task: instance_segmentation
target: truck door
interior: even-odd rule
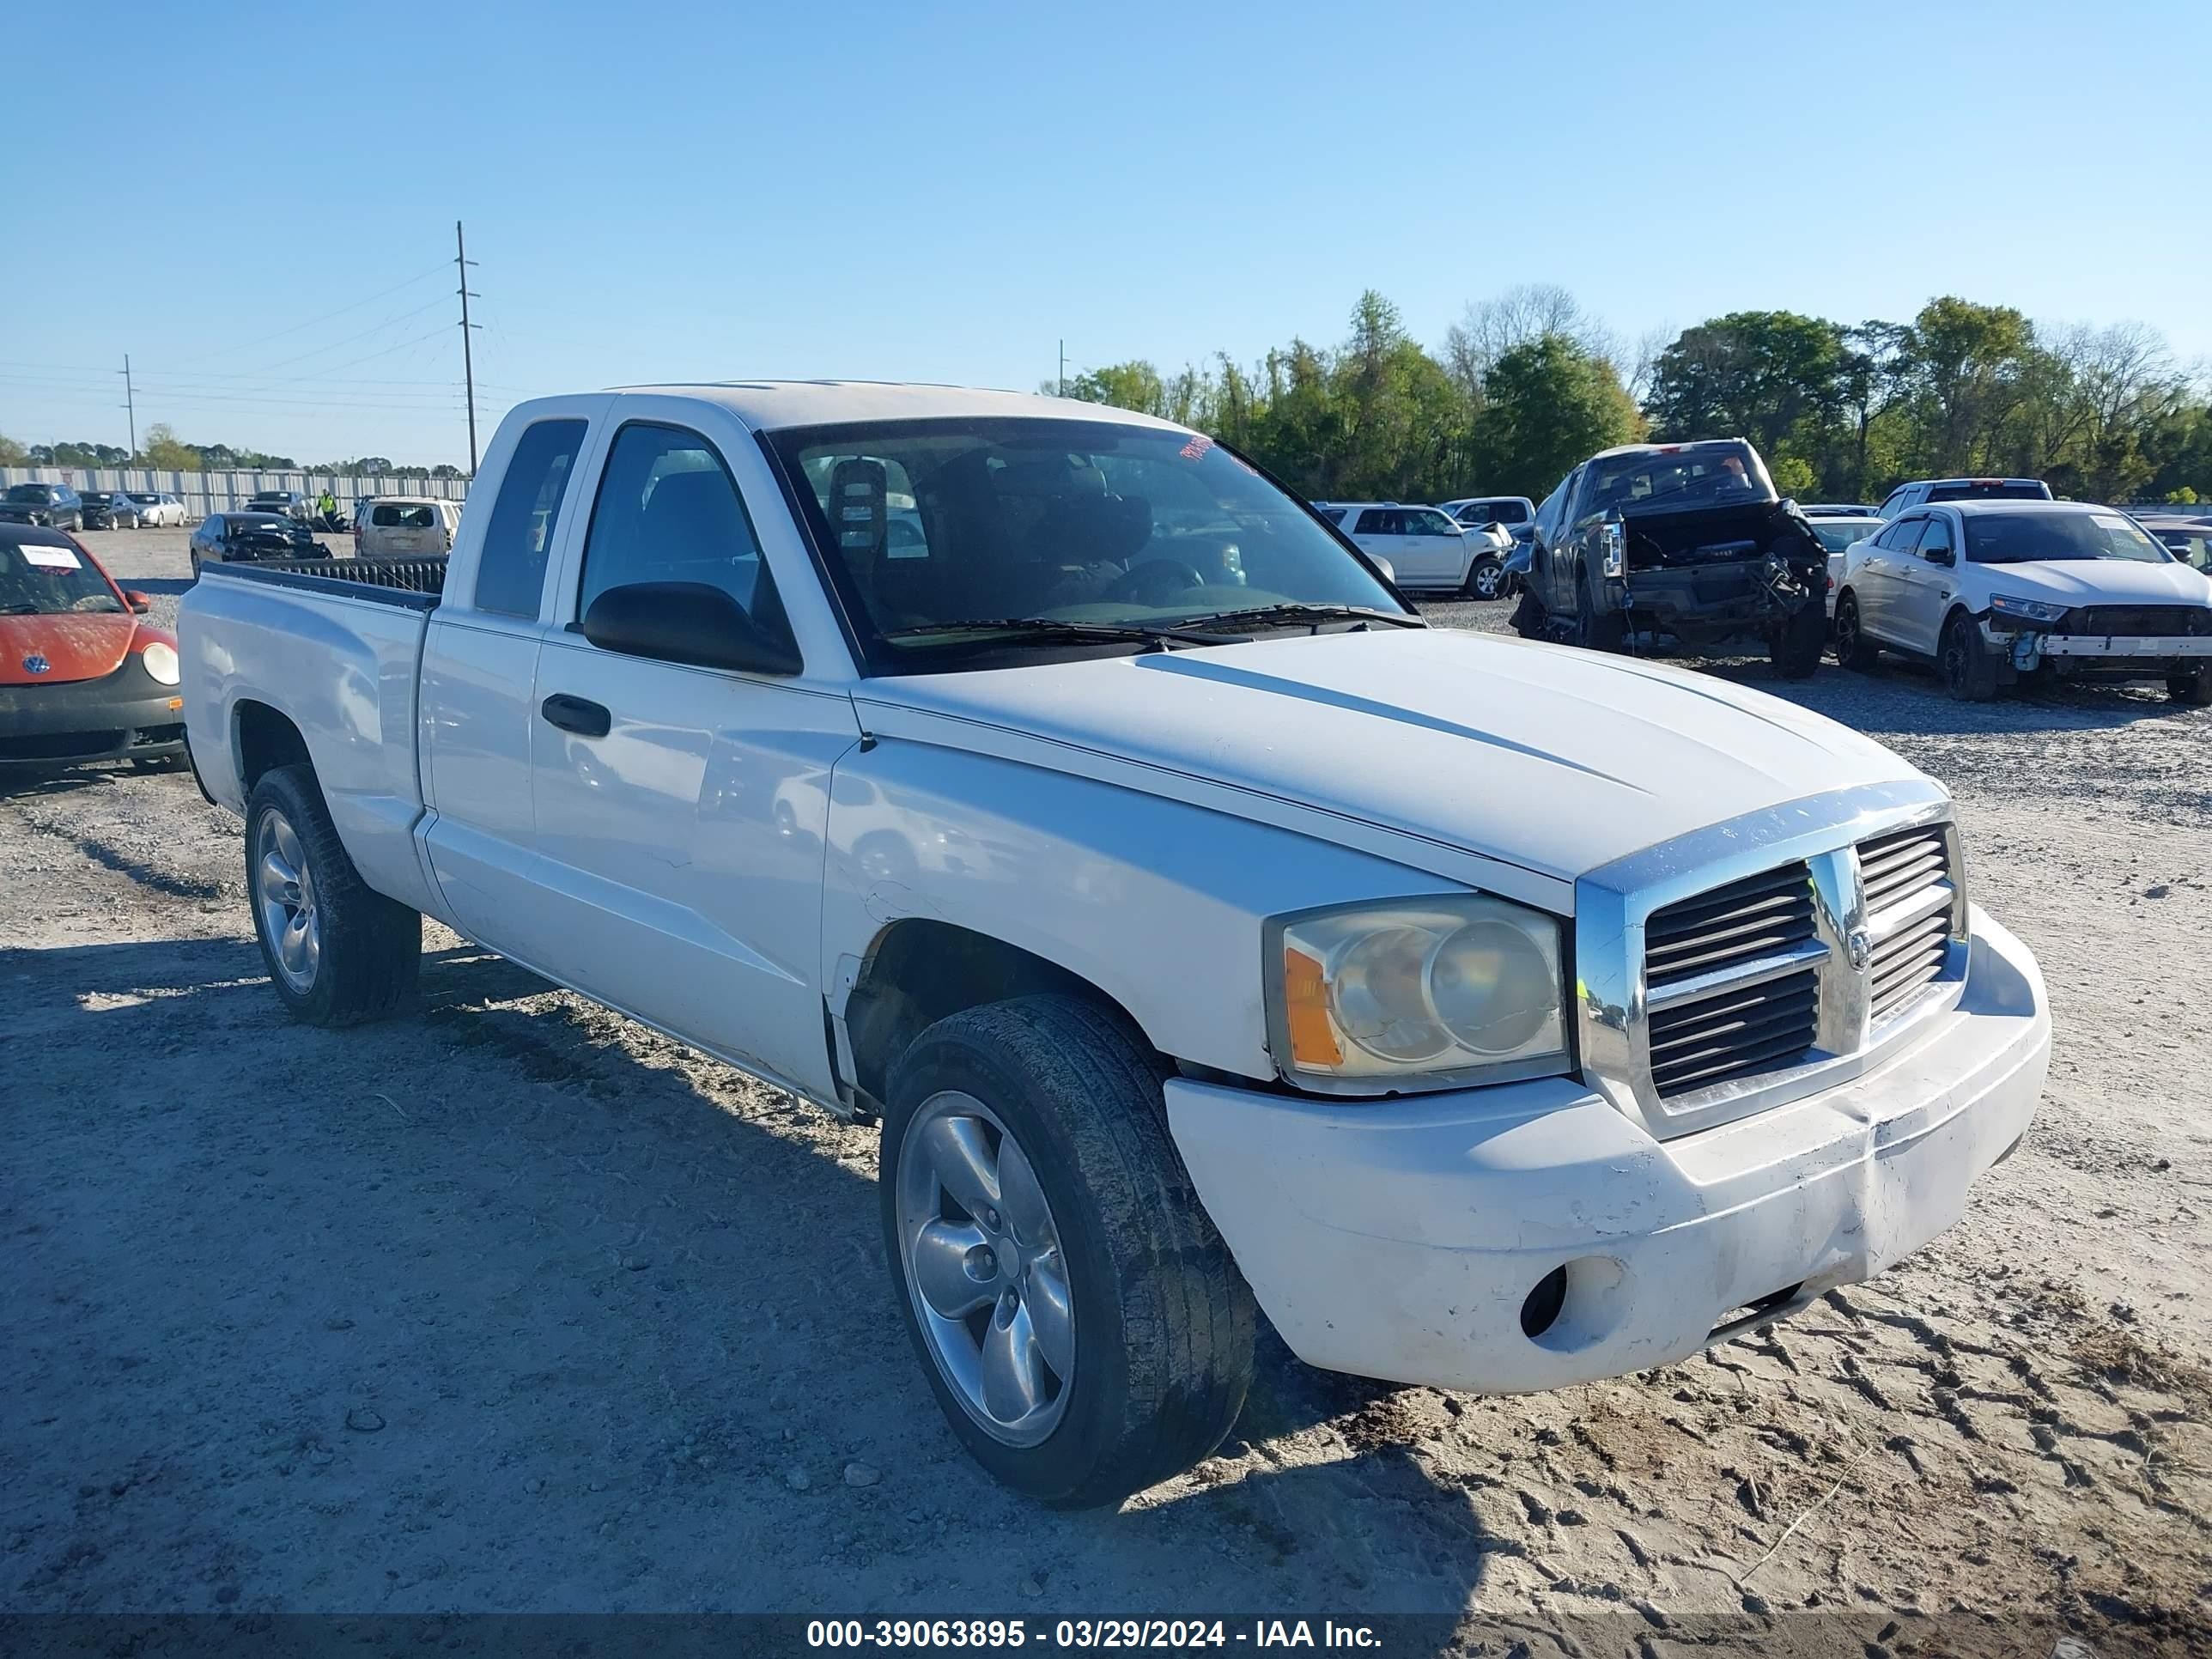
[[[592,995],[647,1018],[699,1046],[823,1096],[830,1092],[820,981],[821,900],[830,768],[860,735],[848,695],[805,678],[743,672],[601,649],[580,631],[593,599],[611,588],[648,583],[708,584],[731,595],[763,632],[788,634],[781,601],[723,449],[688,427],[635,419],[616,431],[601,468],[574,576],[563,575],[556,615],[579,625],[550,629],[538,660],[530,738],[542,925],[555,939],[540,965]],[[765,510],[785,510],[763,477]]]
[[[1413,585],[1434,588],[1457,589],[1464,581],[1473,562],[1474,549],[1470,533],[1438,509],[1417,507],[1403,509],[1406,554],[1419,574],[1410,578]]]
[[[529,959],[536,944],[524,924],[536,913],[531,763],[533,684],[550,611],[549,578],[563,535],[571,532],[590,422],[586,400],[575,414],[538,420],[522,429],[507,457],[488,454],[486,473],[500,481],[476,556],[454,566],[470,591],[445,592],[427,628],[421,673],[421,763],[425,799],[435,810],[423,839],[428,861],[452,918],[468,934],[491,948]]]

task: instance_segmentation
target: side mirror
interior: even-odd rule
[[[585,638],[601,649],[662,660],[769,675],[796,675],[804,669],[800,654],[787,638],[769,637],[726,590],[705,583],[652,582],[626,585],[605,590],[592,601],[580,625]]]
[[[1376,568],[1386,580],[1395,586],[1396,580],[1395,568],[1391,562],[1382,555],[1370,553],[1368,556],[1371,563]]]
[[[124,598],[131,611],[139,614],[148,613],[151,608],[151,599],[147,594],[139,591],[132,590],[125,592]]]
[[[1929,562],[1943,567],[1954,567],[1956,562],[1956,555],[1953,550],[1946,548],[1928,550],[1922,555]]]

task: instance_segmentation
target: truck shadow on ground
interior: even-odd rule
[[[1659,658],[1823,713],[1877,738],[1891,735],[1938,737],[2010,732],[2032,732],[2107,730],[2148,720],[2186,721],[2202,712],[2166,696],[2162,689],[2149,685],[2081,684],[2022,687],[2007,690],[1988,703],[1962,702],[1949,698],[1932,667],[1887,660],[1876,672],[1859,674],[1825,663],[1810,680],[1783,679],[1762,661]]]
[[[487,1610],[543,1607],[1133,1613],[1409,1613],[1455,1616],[1508,1541],[1486,1534],[1468,1489],[1426,1463],[1389,1389],[1306,1370],[1269,1336],[1251,1402],[1218,1456],[1115,1513],[1054,1514],[998,1487],[956,1445],[899,1328],[878,1225],[872,1138],[470,946],[428,953],[416,1015],[347,1032],[303,1029],[283,1015],[252,943],[237,939],[0,950],[15,1175],[0,1200],[19,1267],[0,1295],[0,1324],[17,1334],[20,1420],[36,1425],[0,1485],[0,1521],[25,1540],[11,1598],[21,1610]]]

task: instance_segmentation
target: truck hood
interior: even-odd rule
[[[121,664],[140,628],[135,614],[89,612],[0,617],[0,685],[46,685],[99,678],[114,672]],[[34,659],[47,665],[43,671],[33,674],[25,665]]]
[[[1844,727],[1784,701],[1685,670],[1497,636],[1433,629],[1277,636],[1242,645],[962,673],[870,679],[855,697],[868,730],[1086,771],[1102,757],[1156,769],[1163,793],[1181,793],[1170,780],[1196,780],[1394,831],[1565,881],[1650,844],[1785,801],[1863,784],[1921,778],[1898,756]]]
[[[1991,593],[2014,594],[2069,605],[2164,604],[2212,605],[2212,585],[2203,574],[2185,563],[2156,564],[2130,561],[2099,559],[1989,564],[1974,567]]]

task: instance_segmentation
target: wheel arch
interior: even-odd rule
[[[876,933],[861,960],[842,1016],[854,1086],[876,1103],[886,1099],[889,1074],[901,1054],[925,1029],[953,1013],[1023,995],[1054,992],[1091,1005],[1123,1025],[1147,1049],[1158,1054],[1133,1012],[1104,988],[1062,965],[986,932],[936,918],[912,916],[893,920]]]
[[[231,721],[234,754],[242,794],[249,797],[263,775],[277,767],[294,763],[313,766],[305,736],[293,719],[267,702],[254,698],[241,698],[234,705]]]

